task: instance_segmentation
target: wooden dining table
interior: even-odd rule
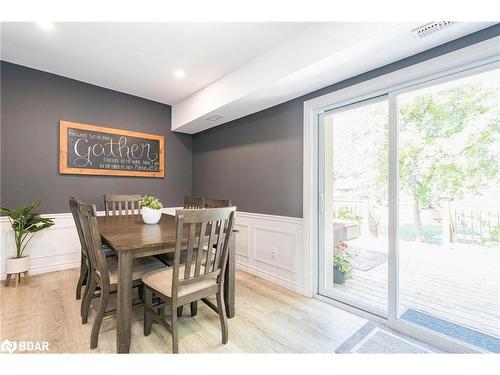
[[[132,309],[132,262],[134,258],[138,258],[167,253],[175,252],[176,232],[175,216],[163,214],[158,224],[144,224],[141,215],[103,216],[97,218],[102,240],[106,244],[117,254],[118,260],[117,320],[117,327],[116,340],[118,353],[129,353],[131,339]],[[233,233],[229,246],[229,252],[227,268],[225,273],[224,288],[224,295],[227,317],[232,318],[235,314],[235,237]],[[186,226],[184,235],[187,240],[188,234]]]

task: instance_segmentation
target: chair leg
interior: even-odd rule
[[[222,334],[222,344],[227,344],[228,340],[228,328],[226,314],[225,305],[223,295],[222,293],[217,293],[216,297],[217,301],[218,314],[220,319]]]
[[[141,284],[138,288],[138,296],[140,300],[144,303],[145,303],[144,289],[147,287],[143,284]]]
[[[81,260],[80,275],[77,283],[76,292],[76,300],[80,300],[81,298],[81,292],[84,282],[88,275],[88,270],[86,260],[82,252],[81,256]]]
[[[101,325],[105,312],[108,303],[109,295],[109,287],[101,284],[101,291],[100,302],[96,317],[95,316],[94,322],[92,328],[90,342],[90,349],[95,349],[98,344],[98,338]]]
[[[178,326],[176,310],[177,311],[179,310],[174,307],[174,304],[172,304],[171,317],[172,340],[172,353],[178,353],[178,339],[179,341],[178,334]]]
[[[190,307],[191,317],[195,317],[197,314],[197,312],[198,302],[196,301],[190,303]]]
[[[97,287],[95,279],[92,273],[93,272],[90,272],[89,279],[85,288],[84,294],[84,298],[81,305],[81,312],[82,324],[87,324],[89,309]]]
[[[178,308],[177,306],[177,317],[181,317],[183,313],[183,306],[179,306]]]
[[[150,288],[146,286],[144,286],[143,292],[144,304],[145,302],[144,311],[144,324],[143,331],[145,336],[146,336],[150,335],[152,327],[152,310],[151,312],[152,305],[152,292]]]

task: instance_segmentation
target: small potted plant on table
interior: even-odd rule
[[[333,266],[334,270],[334,283],[339,284],[344,284],[346,280],[352,278],[352,266],[349,260],[351,256],[347,251],[348,246],[345,242],[342,241],[335,247],[334,252],[334,262]]]
[[[0,208],[0,215],[7,215],[14,233],[14,237],[16,248],[16,256],[7,258],[6,261],[6,278],[5,285],[8,286],[11,278],[14,274],[15,285],[17,286],[21,280],[21,273],[26,280],[31,264],[29,255],[24,255],[25,248],[37,232],[54,225],[53,219],[47,218],[42,218],[39,214],[32,212],[40,204],[40,200],[36,200],[29,205],[15,210],[11,210],[6,208]]]
[[[161,210],[163,206],[160,200],[155,197],[146,195],[138,202],[141,207],[141,212],[144,223],[149,224],[154,224],[158,223],[161,217]]]

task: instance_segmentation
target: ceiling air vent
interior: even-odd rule
[[[220,120],[224,118],[224,116],[216,114],[212,116],[211,116],[205,119],[212,122],[214,122]]]
[[[412,29],[412,34],[416,37],[422,38],[443,29],[453,24],[453,21],[434,21],[419,27],[413,30]]]

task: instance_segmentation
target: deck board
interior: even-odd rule
[[[400,248],[400,314],[408,308],[413,308],[495,336],[500,337],[500,249],[458,244],[454,249],[445,249],[435,245],[412,243],[401,243]],[[387,261],[367,271],[353,270],[353,278],[342,285],[335,284],[332,290],[338,291],[345,296],[350,296],[377,310],[387,311],[387,286],[388,264]],[[370,247],[370,240],[366,239],[358,240],[356,246]],[[381,249],[380,240],[375,240],[372,248]]]

